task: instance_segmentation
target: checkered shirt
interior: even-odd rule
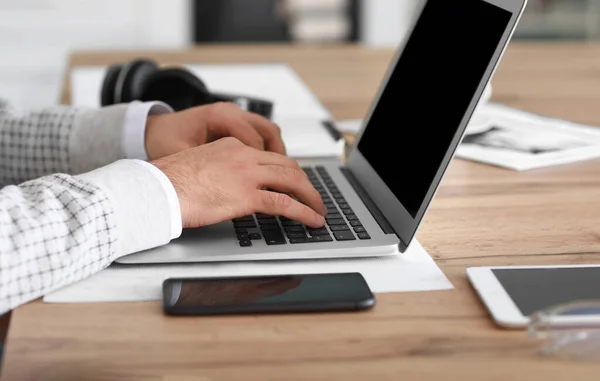
[[[67,107],[56,107],[20,115],[13,112],[5,101],[0,101],[0,315],[24,303],[39,297],[53,290],[86,277],[109,265],[117,250],[115,214],[104,192],[96,186],[66,174],[72,173],[69,163],[69,140],[78,110]]]

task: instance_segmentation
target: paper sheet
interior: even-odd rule
[[[187,69],[202,79],[211,91],[223,93],[244,95],[268,99],[274,102],[273,119],[281,128],[284,141],[289,155],[296,158],[339,157],[344,153],[343,141],[335,141],[328,131],[321,126],[321,121],[331,119],[330,114],[292,68],[283,63],[260,63],[262,64],[188,65]],[[106,71],[106,67],[77,67],[71,71],[71,88],[72,104],[76,106],[99,107],[101,86]]]
[[[344,132],[354,133],[355,134],[359,132],[361,127],[362,127],[362,119],[347,119],[349,120],[345,120],[337,121],[335,124],[338,130]]]
[[[530,170],[550,166],[577,162],[600,157],[600,128],[543,116],[499,104],[489,103],[479,111],[472,119],[466,135],[456,153],[457,157],[494,165],[518,171]]]
[[[387,257],[280,261],[273,262],[269,261],[224,263],[155,265],[114,265],[87,279],[54,292],[44,297],[44,301],[50,303],[120,302],[133,301],[153,301],[162,299],[161,288],[163,280],[169,277],[197,277],[298,274],[309,273],[361,272],[374,293],[421,291],[452,289],[452,285],[433,260],[418,242],[414,241],[405,253]]]
[[[331,157],[342,157],[345,146],[345,140],[342,138],[338,140],[334,140],[330,134],[324,127],[321,121],[313,118],[275,118],[274,121],[281,127],[282,135],[289,156],[300,159],[306,158]]]

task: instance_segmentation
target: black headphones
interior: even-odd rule
[[[239,95],[220,94],[210,92],[202,80],[184,68],[167,68],[161,69],[156,62],[148,59],[137,59],[125,64],[114,64],[109,67],[104,79],[101,91],[101,105],[106,106],[121,103],[126,103],[137,100],[142,101],[163,101],[177,111],[183,110],[192,107],[223,101],[236,103],[245,110],[262,115],[270,119],[272,117],[273,103],[267,100]]]

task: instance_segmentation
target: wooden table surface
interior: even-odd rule
[[[417,236],[455,286],[451,291],[381,294],[375,309],[367,313],[191,318],[164,318],[159,303],[49,305],[36,301],[13,312],[2,380],[165,380],[174,381],[207,380],[573,380],[600,378],[600,365],[538,357],[539,343],[520,331],[508,331],[495,327],[466,279],[465,267],[477,265],[583,264],[600,263],[600,159],[520,173],[457,159],[453,163]],[[337,119],[362,117],[394,52],[387,50],[374,50],[353,46],[297,46],[206,46],[184,52],[79,53],[72,56],[71,65],[98,65],[145,55],[165,63],[286,61],[291,64]],[[493,100],[536,112],[600,126],[600,46],[581,44],[511,44],[493,80]],[[69,95],[65,89],[62,100],[68,103]],[[432,93],[432,106],[437,101]]]

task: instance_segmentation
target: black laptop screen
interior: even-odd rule
[[[511,18],[512,13],[482,0],[428,0],[417,24],[369,120],[357,148],[414,219],[421,207],[454,137]]]

